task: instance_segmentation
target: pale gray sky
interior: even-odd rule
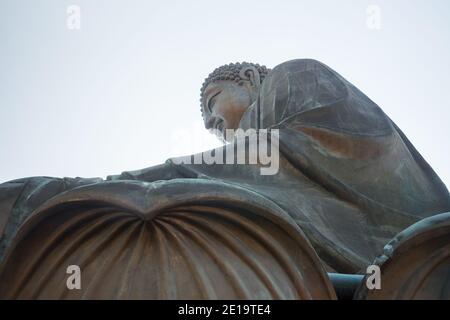
[[[312,58],[320,60],[336,70],[370,97],[397,123],[446,184],[450,184],[450,158],[448,145],[450,110],[450,2],[446,0],[420,1],[407,0],[285,1],[229,1],[47,0],[0,0],[0,182],[16,178],[38,175],[100,177],[159,164],[170,157],[197,152],[220,144],[203,129],[199,109],[199,90],[204,78],[216,67],[229,62],[251,61],[272,67],[287,60],[298,58]],[[81,30],[67,29],[67,8],[71,4],[81,8]],[[381,29],[368,28],[368,5],[375,5],[380,9]]]

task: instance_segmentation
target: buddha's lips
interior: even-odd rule
[[[224,126],[224,122],[223,120],[219,120],[215,123],[214,128],[220,131],[222,131],[222,130]]]

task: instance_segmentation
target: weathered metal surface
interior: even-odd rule
[[[419,299],[435,299],[450,300],[450,213],[445,213],[424,219],[404,230],[385,246],[384,254],[375,260],[374,264],[379,265],[381,272],[381,290],[368,290],[364,283],[360,287],[356,295],[357,299],[400,299],[404,300]]]

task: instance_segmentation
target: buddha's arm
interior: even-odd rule
[[[158,165],[143,169],[132,171],[127,171],[123,172],[119,175],[111,175],[107,177],[107,180],[137,180],[141,181],[150,182],[161,180],[169,180],[179,178],[196,178],[197,176],[189,172],[185,172],[178,166],[174,165],[172,161],[168,160],[163,164]]]

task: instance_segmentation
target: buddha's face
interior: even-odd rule
[[[215,129],[221,132],[222,138],[226,129],[238,129],[240,121],[245,111],[253,102],[253,98],[255,94],[254,90],[251,85],[245,84],[238,84],[237,82],[225,80],[221,80],[209,84],[205,90],[202,99],[202,105],[205,123],[205,127],[208,129]]]

